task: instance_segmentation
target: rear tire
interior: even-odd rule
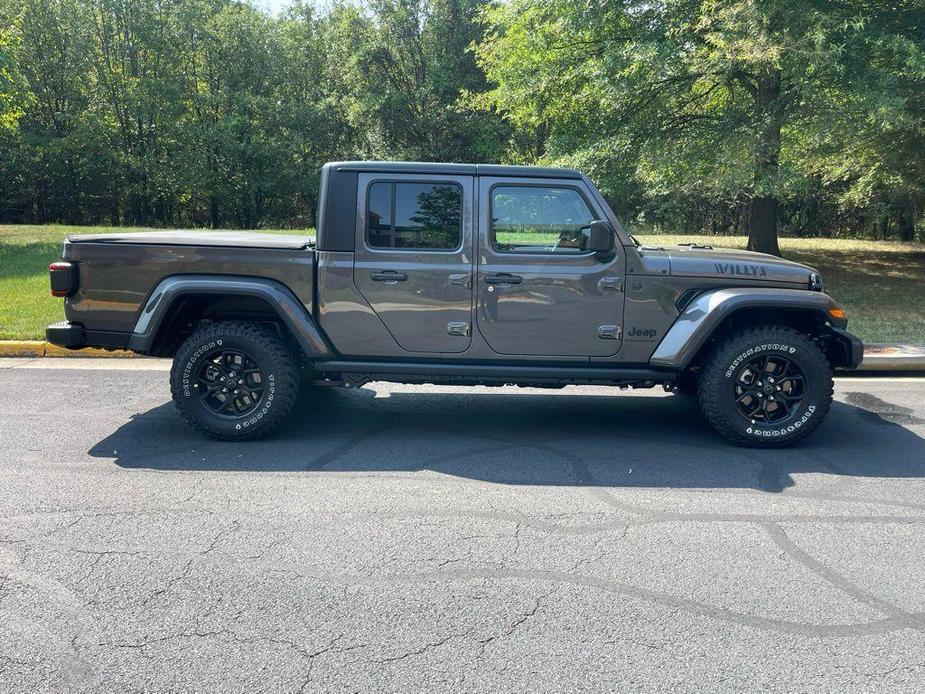
[[[185,340],[175,354],[170,377],[172,397],[180,413],[192,427],[217,440],[251,440],[265,436],[285,420],[294,406],[299,384],[298,370],[293,355],[278,336],[269,330],[254,323],[235,321],[214,324],[199,330]]]
[[[708,422],[725,438],[741,446],[768,448],[787,446],[805,438],[821,424],[831,405],[833,394],[832,369],[825,355],[811,339],[793,329],[780,326],[745,328],[730,336],[718,346],[703,366],[698,385],[698,396],[701,409]]]

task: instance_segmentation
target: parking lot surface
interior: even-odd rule
[[[570,388],[560,391],[372,385],[353,391],[326,389],[301,398],[298,417],[269,441],[235,444],[211,442],[190,430],[173,411],[162,363],[136,360],[131,365],[23,361],[0,370],[0,691],[537,692],[617,691],[922,692],[925,679],[925,380],[840,379],[831,417],[811,439],[791,450],[756,451],[731,447],[705,426],[693,400],[652,391]]]

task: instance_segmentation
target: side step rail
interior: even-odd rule
[[[488,381],[499,383],[529,383],[534,382],[596,385],[643,385],[651,387],[657,384],[673,383],[676,379],[676,374],[673,370],[642,367],[582,367],[488,365],[484,364],[385,362],[332,360],[314,362],[313,367],[316,373],[328,375],[341,374],[346,381],[382,380],[404,382],[446,382],[467,380],[483,382]],[[348,378],[347,374],[355,375],[363,378]]]

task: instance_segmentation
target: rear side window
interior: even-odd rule
[[[460,246],[462,219],[462,188],[457,184],[406,182],[374,182],[369,186],[367,209],[367,241],[370,247],[379,248],[429,250],[451,250]]]
[[[545,186],[495,186],[491,194],[491,241],[495,251],[515,253],[540,253],[577,254],[587,252],[587,245],[590,235],[590,224],[595,218],[584,198],[576,189]]]

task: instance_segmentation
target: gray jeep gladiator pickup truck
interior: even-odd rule
[[[766,255],[691,245],[672,247],[640,246],[626,231],[594,185],[578,171],[548,168],[460,164],[345,162],[323,166],[316,237],[234,232],[164,232],[69,236],[60,261],[50,265],[52,294],[65,297],[65,321],[47,327],[47,341],[65,347],[125,348],[141,354],[174,358],[169,384],[179,412],[193,427],[222,440],[250,439],[267,434],[291,413],[299,388],[321,383],[357,386],[375,380],[415,383],[560,387],[570,384],[655,387],[696,395],[706,419],[721,435],[738,444],[769,447],[789,444],[810,434],[826,416],[833,394],[832,368],[857,368],[863,356],[862,342],[847,332],[845,314],[823,291],[822,277],[811,268]]]

